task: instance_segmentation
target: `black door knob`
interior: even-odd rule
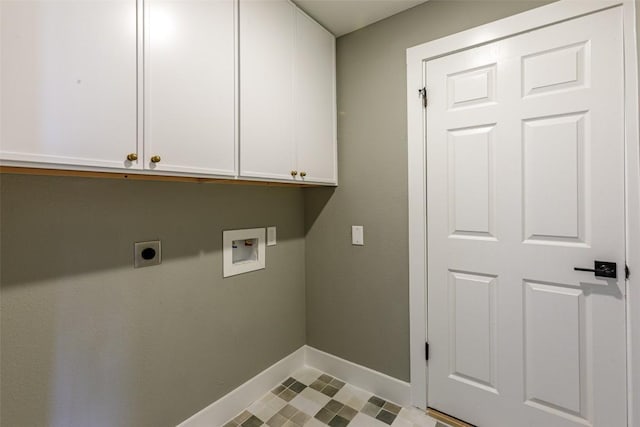
[[[578,271],[593,272],[596,277],[617,278],[617,267],[616,263],[612,262],[598,261],[594,261],[594,268],[592,269],[578,267],[574,267],[574,271]]]

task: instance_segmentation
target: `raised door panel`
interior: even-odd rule
[[[568,243],[584,245],[588,242],[585,232],[591,228],[584,224],[587,220],[586,197],[589,192],[587,187],[590,171],[584,169],[589,165],[585,160],[589,146],[585,144],[587,121],[587,113],[579,113],[523,120],[523,180],[524,238],[525,242],[539,241]]]
[[[571,45],[535,53],[522,57],[522,89],[523,97],[556,92],[573,88],[577,89],[584,88],[588,85],[588,74],[590,70],[588,65],[589,47],[589,42],[581,42]]]
[[[265,1],[261,0],[247,0],[240,3],[240,175],[246,177],[274,179],[292,179],[290,172],[295,167],[294,134],[293,80],[295,25],[295,7],[286,0]]]
[[[447,131],[449,193],[448,197],[449,223],[450,237],[465,238],[495,239],[494,167],[493,152],[495,124],[451,130]]]
[[[48,167],[77,167],[140,168],[137,164],[126,161],[127,155],[137,151],[137,59],[136,0],[111,0],[98,2],[86,0],[59,1],[53,0],[21,1],[4,0],[0,4],[0,94],[0,157],[7,164],[44,164]]]
[[[456,271],[449,271],[449,352],[450,356],[449,365],[449,378],[477,388],[497,394],[497,354],[496,315],[497,310],[496,297],[496,287],[497,277],[488,275]]]
[[[235,0],[148,0],[145,11],[146,51],[145,75],[146,79],[145,104],[145,167],[153,170],[218,175],[236,175],[235,69]],[[149,160],[154,156],[160,156],[160,162],[154,163]]]
[[[560,417],[588,425],[592,409],[590,404],[589,385],[592,376],[590,358],[587,349],[589,339],[587,325],[591,311],[588,306],[589,299],[585,298],[583,290],[559,284],[539,283],[524,280],[524,346],[525,404]]]
[[[336,183],[337,179],[335,117],[335,37],[301,11],[296,11],[296,37],[294,91],[295,125],[295,138],[297,150],[297,169],[306,175],[302,179],[309,181],[327,183]]]

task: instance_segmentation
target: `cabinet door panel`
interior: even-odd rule
[[[294,90],[295,122],[295,139],[297,146],[297,168],[306,173],[305,181],[335,183],[337,178],[336,168],[335,101],[335,39],[329,32],[298,10],[296,16],[296,44]]]
[[[38,162],[56,165],[71,165],[122,168],[138,168],[137,164],[126,161],[126,155],[137,151],[137,78],[136,0],[106,0],[102,1],[76,0],[67,1],[47,0],[25,1],[1,0],[0,5],[0,110],[0,157],[11,162]]]
[[[153,170],[205,174],[236,175],[235,72],[235,5],[233,0],[148,0],[146,12],[146,106],[145,166]],[[158,164],[149,162],[152,156],[160,156],[161,160]]]
[[[261,0],[248,0],[240,2],[240,108],[241,112],[240,127],[240,167],[242,176],[278,179],[291,179],[290,171],[293,167],[295,158],[293,136],[293,73],[295,26],[294,8],[289,2],[282,0],[265,1]]]

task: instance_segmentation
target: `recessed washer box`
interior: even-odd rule
[[[265,268],[266,249],[265,240],[265,228],[253,228],[255,229],[231,230],[223,231],[223,277],[229,277],[235,275]]]

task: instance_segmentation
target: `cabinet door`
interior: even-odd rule
[[[240,137],[240,167],[242,176],[278,179],[292,179],[290,172],[294,164],[293,122],[294,117],[293,102],[293,75],[295,24],[294,6],[285,0],[242,0],[240,4]]]
[[[235,2],[231,0],[147,0],[145,13],[146,35],[145,152],[145,167],[154,170],[203,174],[236,175],[235,68]],[[157,155],[161,160],[155,163],[151,159]]]
[[[25,165],[39,163],[47,166],[64,168],[70,165],[117,168],[138,168],[137,164],[126,160],[128,154],[137,152],[137,69],[136,0],[108,0],[104,1],[78,0],[65,1],[51,0],[18,1],[1,0],[0,5],[0,111],[0,157],[5,164]]]
[[[296,40],[294,90],[295,128],[295,140],[297,148],[297,169],[305,175],[303,180],[324,183],[337,183],[336,142],[335,57],[335,37],[303,13],[297,10],[296,17]]]

